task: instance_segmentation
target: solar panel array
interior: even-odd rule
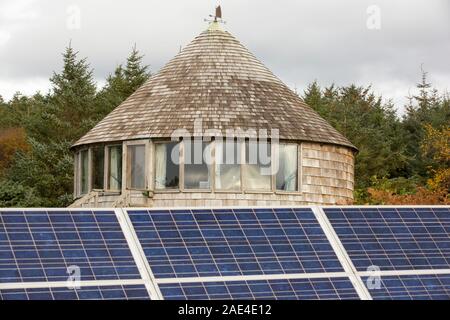
[[[450,299],[450,273],[448,274],[438,275],[404,275],[388,276],[382,277],[381,287],[369,290],[374,300],[446,300]],[[366,277],[364,280],[368,280]]]
[[[371,266],[378,266],[383,270],[445,269],[450,267],[450,216],[448,208],[335,208],[325,209],[327,216],[358,271],[364,271]]]
[[[149,296],[148,292],[144,285],[123,285],[119,286],[100,286],[84,287],[79,289],[59,288],[35,288],[0,290],[0,300],[148,300]]]
[[[12,212],[2,212],[0,216],[0,283],[23,282],[36,282],[65,281],[68,277],[68,267],[73,265],[80,267],[81,281],[94,280],[140,279],[139,273],[114,211],[81,211],[77,212],[69,211],[36,211],[32,212],[14,211]]]
[[[158,210],[154,209],[76,210],[0,210],[0,300],[33,300],[176,299],[426,299],[450,299],[450,207],[352,207],[197,209]],[[79,289],[68,289],[74,266],[79,270]]]
[[[48,210],[43,209],[30,211],[14,210],[0,210],[0,300],[37,300],[134,299],[149,298],[148,292],[114,210]],[[143,282],[139,285],[126,285],[128,281]],[[72,285],[80,283],[81,289],[69,289]]]
[[[237,281],[219,282],[201,283],[203,282],[166,284],[160,285],[160,288],[165,298],[169,300],[206,300],[235,299],[252,300],[256,299],[269,300],[273,299],[280,300],[357,300],[359,297],[353,285],[348,278],[322,278],[318,279],[294,279]]]
[[[310,209],[242,209],[216,210],[139,211],[127,211],[153,272],[156,278],[174,278],[282,274],[326,272],[340,272],[344,271],[325,234]]]

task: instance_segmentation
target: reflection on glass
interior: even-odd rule
[[[122,186],[122,146],[114,146],[109,148],[109,175],[108,179],[109,183],[109,190],[121,190]]]
[[[135,189],[145,189],[145,145],[138,145],[134,146],[128,146],[128,157],[130,165],[130,188]]]
[[[88,193],[89,191],[89,178],[88,180],[89,174],[89,155],[88,150],[86,150],[81,152],[81,194],[84,195]]]
[[[211,182],[210,184],[211,176],[210,172],[211,166],[207,164],[211,162],[211,152],[210,143],[203,142],[198,140],[191,141],[187,140],[184,145],[185,160],[184,173],[184,185],[185,189],[200,190],[207,190],[211,188]]]
[[[288,191],[293,192],[298,191],[298,150],[297,145],[279,145],[279,166],[278,171],[276,177],[276,182],[277,190],[284,191]]]
[[[215,182],[217,190],[230,191],[237,191],[241,190],[241,167],[240,163],[241,155],[241,143],[229,141],[222,142],[216,141],[215,157],[216,161],[215,172]]]
[[[104,147],[97,147],[92,149],[93,163],[93,189],[101,190],[104,189],[104,155],[105,151]]]
[[[179,163],[179,143],[173,142],[174,143],[156,144],[155,147],[155,188],[159,190],[166,189],[175,189],[179,188],[179,174],[180,170]]]
[[[266,142],[246,141],[246,163],[244,171],[244,185],[247,190],[271,191],[271,145]]]

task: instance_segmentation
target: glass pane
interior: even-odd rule
[[[94,148],[92,153],[93,157],[93,188],[96,189],[103,190],[104,188],[104,148],[102,147],[97,147],[99,148]]]
[[[109,189],[112,190],[121,190],[122,186],[122,146],[115,146],[109,148]]]
[[[163,189],[175,189],[179,188],[179,174],[180,170],[179,165],[179,143],[158,144],[155,145],[155,188],[160,190]]]
[[[246,164],[244,174],[245,188],[248,190],[252,190],[271,191],[271,145],[266,142],[259,142],[251,141],[246,143]]]
[[[298,191],[298,150],[297,145],[279,145],[279,165],[276,177],[277,190],[286,191]]]
[[[185,157],[184,176],[184,184],[185,189],[202,190],[207,190],[211,188],[211,176],[210,172],[211,166],[207,164],[211,164],[211,154],[210,143],[206,143],[201,141],[192,141],[186,140],[184,146]]]
[[[139,145],[135,146],[128,146],[128,152],[130,164],[130,188],[135,189],[145,189],[145,145]]]
[[[88,193],[89,191],[89,183],[88,179],[89,175],[89,158],[88,151],[86,150],[81,152],[81,194],[84,195]]]
[[[215,152],[216,162],[215,176],[216,188],[217,190],[232,191],[237,191],[241,190],[241,144],[237,142],[216,142],[216,148]]]

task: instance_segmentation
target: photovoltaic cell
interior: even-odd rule
[[[222,209],[218,210],[195,210],[141,211],[129,210],[128,213],[153,272],[156,278],[174,278],[243,275],[289,274],[295,273],[342,272],[342,267],[311,209],[251,209],[233,210]]]
[[[232,299],[255,300],[269,300],[273,299],[280,300],[315,300],[319,299],[328,300],[353,300],[360,299],[353,286],[348,278],[326,278],[322,279],[271,280],[241,281],[199,283],[164,284],[159,286],[165,299],[170,300],[228,300]]]
[[[80,289],[74,290],[66,288],[49,288],[27,289],[16,289],[0,290],[0,300],[149,300],[150,298],[144,285],[126,285],[124,286],[112,286],[90,287],[84,287]]]
[[[69,266],[76,266],[80,268],[81,280],[98,280],[141,279],[140,275],[120,226],[113,211],[43,211],[39,212],[33,211],[0,211],[0,283],[65,281],[69,278],[68,270]]]
[[[450,274],[445,275],[418,275],[396,276],[387,276],[381,278],[381,285],[379,289],[372,289],[368,286],[369,291],[375,300],[450,300]],[[363,281],[367,284],[368,279],[364,277]]]
[[[450,209],[445,207],[437,208],[368,208],[325,208],[324,210],[333,227],[358,271],[366,271],[369,266],[378,266],[382,271],[391,270],[447,269],[450,265]]]

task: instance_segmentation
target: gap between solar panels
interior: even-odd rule
[[[363,280],[373,299],[450,299],[450,206],[406,206],[356,207],[327,207],[321,208],[333,230],[354,266],[356,274]]]
[[[200,299],[357,299],[450,298],[450,239],[450,207],[411,207],[313,207],[279,208],[163,209],[133,209],[57,210],[53,209],[17,210],[0,210],[0,298],[88,298]],[[66,288],[67,266],[76,264],[81,267],[80,289],[75,294]],[[368,284],[375,272],[367,270],[371,265],[381,268],[375,274],[384,286],[375,289]]]
[[[324,214],[320,210],[303,207],[295,208],[185,209],[124,209],[124,215],[145,259],[146,267],[163,298],[172,299],[313,299],[371,299],[370,295],[360,279],[354,272],[349,261],[329,231]]]
[[[106,209],[85,210],[79,209],[0,209],[0,299],[81,299],[149,299],[156,295],[144,267],[139,262],[140,255],[136,248],[135,241],[125,232],[127,229],[122,210]]]
[[[142,246],[140,251],[146,258],[148,270],[156,269],[151,275],[163,297],[179,299],[200,298],[298,298],[315,290],[316,280],[325,280],[318,286],[326,291],[335,289],[332,279],[350,281],[359,298],[363,299],[404,298],[449,298],[450,285],[449,250],[450,207],[433,207],[410,206],[406,207],[341,207],[282,208],[176,209],[125,209],[131,227],[136,230],[135,236]],[[286,213],[296,216],[298,221],[300,212],[306,217],[311,209],[321,230],[326,237],[343,269],[339,272],[308,272],[304,265],[295,272],[264,272],[264,268],[253,269],[253,274],[245,267],[240,269],[225,261],[214,262],[213,256],[221,253],[237,260],[230,252],[222,251],[216,246],[232,248],[230,241],[220,242],[221,235],[225,240],[238,236],[251,243],[251,237],[258,237],[258,227],[251,230],[249,220],[264,230],[260,236],[270,237],[275,235],[275,242],[272,248],[284,249],[276,244],[276,233],[263,234],[277,223],[285,232],[293,226]],[[385,270],[386,264],[381,263],[380,271],[368,271],[371,264],[361,266],[361,258],[352,242],[359,238],[356,232],[352,235],[355,239],[346,237],[348,230],[358,230],[361,226],[352,226],[352,222],[369,224],[362,231],[369,229],[374,233],[360,238],[359,245],[368,247],[362,250],[365,259],[373,263],[379,261],[380,251],[385,260],[391,260],[391,270]],[[203,253],[205,260],[200,259],[202,246],[187,248],[185,239],[180,243],[175,239],[183,234],[197,239],[197,245],[203,242],[210,251]],[[339,211],[346,223],[347,231],[332,215]],[[385,287],[373,288],[369,282],[376,276]],[[401,259],[397,251],[401,251],[410,265],[398,264]],[[277,260],[289,269],[289,261],[282,259]],[[291,245],[292,232],[283,240]],[[246,227],[248,232],[232,232],[233,226],[244,231]],[[263,288],[270,295],[255,295]],[[325,298],[319,295],[309,294],[307,298]],[[388,229],[391,234],[386,240],[383,235]],[[417,248],[411,248],[410,241],[416,242]],[[402,228],[410,233],[406,240]],[[374,241],[383,245],[374,249]],[[203,234],[209,226],[211,234]],[[434,251],[430,249],[430,243],[435,243]],[[268,263],[267,256],[258,257]],[[242,266],[253,263],[243,261]],[[398,289],[409,292],[399,294]],[[433,268],[428,270],[425,261]],[[203,263],[203,271],[197,268]],[[367,214],[373,221],[365,219]],[[344,298],[338,294],[333,298]],[[291,257],[299,255],[291,252]],[[306,284],[299,280],[309,280]],[[378,220],[386,224],[381,226]],[[272,262],[272,268],[278,266]],[[427,235],[422,233],[427,228]],[[314,287],[309,292],[306,288]],[[419,253],[423,256],[416,258]],[[384,290],[388,293],[380,294]]]

